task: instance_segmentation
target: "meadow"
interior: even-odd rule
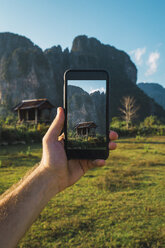
[[[165,136],[143,137],[139,137],[135,138],[125,138],[118,140],[118,149],[111,152],[105,167],[91,170],[73,186],[60,193],[51,200],[19,244],[18,248],[54,248],[69,248],[73,247],[86,248],[90,247],[99,248],[117,248],[121,247],[132,248],[152,248],[165,247]],[[41,155],[41,144],[33,144],[29,146],[28,145],[0,146],[0,193],[2,193],[14,183],[20,180],[29,169],[36,163],[40,161]]]

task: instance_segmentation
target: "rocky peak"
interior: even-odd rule
[[[73,52],[77,52],[81,53],[81,52],[85,53],[83,52],[89,52],[90,50],[90,53],[95,50],[96,52],[96,48],[100,46],[101,44],[102,43],[95,38],[89,38],[85,35],[79,35],[81,36],[77,36],[73,41],[73,42],[71,50]]]
[[[49,49],[47,49],[43,52],[46,54],[52,53],[57,54],[62,53],[62,49],[60,45],[56,46],[54,46]]]
[[[137,71],[136,67],[127,54],[123,51],[121,51],[112,46],[103,44],[98,40],[95,38],[89,38],[85,35],[80,35],[82,36],[77,36],[73,41],[71,52],[75,58],[76,56],[77,58],[76,63],[80,64],[81,66],[82,67],[87,68],[85,67],[92,68],[103,68],[110,72],[110,76],[113,77],[113,73],[115,73],[115,78],[117,74],[117,67],[118,69],[119,76],[121,74],[130,81],[134,84],[136,84],[137,78]]]
[[[28,39],[23,36],[7,32],[3,33],[0,33],[0,56],[2,56],[4,54],[9,54],[13,51],[18,48],[34,48],[41,49],[33,44],[30,40],[31,39]]]

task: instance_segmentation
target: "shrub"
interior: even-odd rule
[[[33,129],[33,130],[28,129],[25,125],[22,125],[16,128],[6,127],[6,126],[2,128],[0,133],[1,141],[2,142],[6,142],[11,143],[17,141],[34,142],[39,142],[41,141],[43,136],[42,134],[43,133],[38,131]]]
[[[48,126],[44,123],[39,123],[37,126],[37,130],[43,137],[45,135],[46,131],[47,131],[49,126]]]
[[[12,115],[8,115],[5,120],[5,124],[7,125],[11,125],[12,124],[13,125],[17,123],[18,119],[16,116]]]
[[[152,127],[154,125],[160,125],[160,122],[157,118],[157,116],[151,116],[153,115],[146,117],[144,121],[144,126],[147,127]]]
[[[18,135],[18,130],[16,129],[7,128],[3,128],[1,131],[1,140],[6,142],[10,141],[11,142],[19,140],[17,139]]]
[[[113,117],[111,122],[110,127],[115,128],[121,128],[125,126],[126,126],[126,125],[125,121],[123,121],[118,117]]]

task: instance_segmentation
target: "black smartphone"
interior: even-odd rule
[[[109,77],[108,73],[104,70],[69,70],[64,73],[64,98],[65,120],[64,130],[65,138],[65,148],[68,159],[106,159],[109,155],[109,150],[108,146],[109,142]]]

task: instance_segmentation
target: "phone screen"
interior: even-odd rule
[[[75,150],[106,150],[106,89],[106,80],[67,80],[67,149],[70,150],[74,149]]]

